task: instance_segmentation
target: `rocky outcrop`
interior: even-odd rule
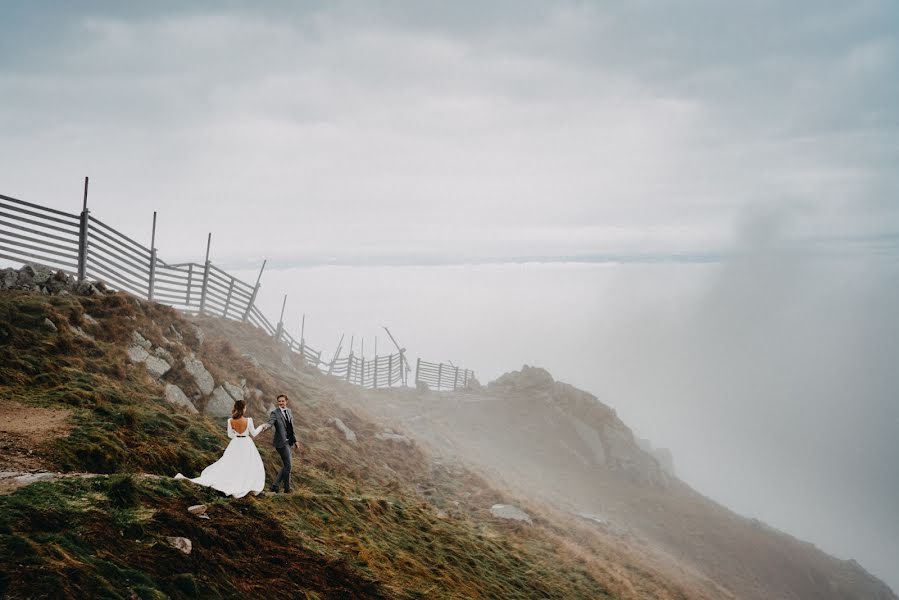
[[[233,400],[245,400],[245,391],[240,387],[232,383],[228,382],[224,382],[222,385],[226,391]]]
[[[214,379],[201,361],[195,358],[187,357],[183,360],[185,369],[193,378],[202,395],[206,396],[213,392],[215,385]]]
[[[93,282],[85,280],[79,284],[72,276],[62,271],[52,269],[45,266],[34,264],[28,264],[18,269],[8,268],[0,270],[0,289],[7,289],[33,291],[51,295],[76,293],[84,295],[101,295],[109,290],[100,282]]]
[[[190,400],[178,386],[173,384],[167,384],[165,388],[165,399],[171,404],[185,408],[189,412],[194,413],[198,413],[198,410]]]
[[[635,482],[646,485],[665,487],[669,486],[669,476],[654,457],[639,446],[631,431],[617,416],[614,410],[603,404],[594,396],[565,383],[555,381],[545,369],[524,365],[520,371],[509,372],[488,384],[488,391],[503,396],[546,403],[569,422],[576,435],[581,447],[575,454],[593,464],[625,475]]]
[[[159,379],[171,369],[171,364],[167,361],[151,353],[152,343],[146,340],[139,332],[135,331],[132,334],[132,344],[127,350],[128,357],[131,362],[144,364],[148,371],[154,378]]]
[[[212,392],[212,396],[207,403],[204,412],[210,416],[222,418],[230,416],[234,405],[234,400],[225,390],[222,386],[216,386]]]

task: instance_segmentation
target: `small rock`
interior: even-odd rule
[[[130,360],[135,363],[144,363],[150,356],[146,349],[140,346],[133,345],[128,348],[127,353]]]
[[[173,547],[187,555],[191,554],[192,548],[192,543],[190,539],[182,537],[165,537],[166,541]]]
[[[493,516],[498,518],[511,520],[524,521],[528,523],[532,523],[531,517],[526,513],[520,509],[512,505],[500,504],[495,504],[491,507],[490,511]]]
[[[351,429],[347,427],[341,419],[337,418],[328,418],[328,424],[334,425],[337,429],[343,433],[346,440],[347,441],[355,444],[357,440],[357,436]]]
[[[33,272],[32,279],[34,284],[39,285],[45,285],[53,276],[53,272],[50,268],[38,265],[31,266]]]
[[[0,273],[0,288],[5,289],[9,289],[16,285],[17,280],[19,275],[18,271],[12,268],[4,268]]]
[[[577,513],[577,516],[583,519],[588,520],[594,522],[598,524],[605,525],[609,523],[608,519],[599,516],[591,513]]]
[[[165,397],[168,402],[177,406],[181,406],[188,410],[188,412],[195,413],[199,412],[190,400],[178,386],[173,384],[166,384],[165,389]]]
[[[55,333],[59,330],[57,328],[56,326],[49,318],[45,318],[43,322],[43,324],[46,328]]]
[[[132,331],[132,341],[137,345],[143,348],[148,351],[150,351],[152,347],[152,343],[145,338],[137,331]]]
[[[183,336],[180,332],[174,325],[175,324],[171,324],[169,328],[169,332],[173,335],[178,342],[182,342],[183,340]]]
[[[388,431],[384,431],[375,435],[376,439],[384,441],[389,441],[399,443],[406,445],[412,445],[413,441],[405,436]]]
[[[259,368],[261,366],[259,362],[255,357],[255,356],[251,354],[245,353],[245,354],[241,355],[248,360],[254,367]]]
[[[163,359],[167,362],[171,364],[175,362],[175,359],[171,352],[164,348],[160,347],[156,347],[153,351],[156,356]]]
[[[93,326],[97,326],[98,322],[90,315],[86,313],[85,312],[82,316],[82,318],[83,322],[87,325]]]
[[[73,333],[78,337],[91,341],[95,341],[94,337],[86,333],[81,327],[73,326],[72,329]]]
[[[195,325],[192,325],[193,331],[198,342],[198,346],[202,346],[205,340],[205,335],[200,328]]]
[[[193,505],[188,507],[188,512],[196,516],[199,516],[206,513],[207,507],[204,503],[199,505]]]

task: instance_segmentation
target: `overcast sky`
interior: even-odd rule
[[[844,2],[657,2],[359,2],[266,4],[161,2],[125,8],[123,3],[2,2],[0,37],[0,193],[74,212],[80,210],[82,177],[91,175],[90,206],[94,215],[148,245],[153,210],[160,212],[157,245],[165,261],[201,260],[211,230],[213,261],[251,281],[264,258],[270,260],[260,302],[274,321],[283,292],[290,295],[288,327],[296,333],[301,312],[310,313],[307,336],[314,345],[332,350],[340,333],[373,336],[380,324],[391,324],[405,345],[432,360],[452,359],[476,368],[484,381],[529,361],[602,397],[638,431],[673,449],[680,470],[702,492],[861,563],[899,589],[897,399],[899,258],[899,9],[893,0]]]

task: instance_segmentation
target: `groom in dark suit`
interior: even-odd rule
[[[271,492],[279,492],[279,485],[283,483],[284,491],[289,493],[291,489],[290,483],[291,463],[291,447],[299,448],[294,429],[293,414],[287,406],[289,398],[281,393],[277,398],[277,407],[271,412],[267,425],[275,428],[273,439],[274,446],[282,460],[283,466],[278,476],[271,487]]]

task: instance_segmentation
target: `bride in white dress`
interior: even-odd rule
[[[267,423],[254,428],[253,419],[244,417],[245,403],[239,400],[233,405],[232,416],[228,421],[227,433],[231,440],[220,459],[204,469],[199,477],[190,479],[178,472],[174,479],[187,479],[197,484],[212,488],[239,499],[249,493],[258,494],[264,490],[265,482],[265,474],[263,462],[252,438],[269,428]]]

